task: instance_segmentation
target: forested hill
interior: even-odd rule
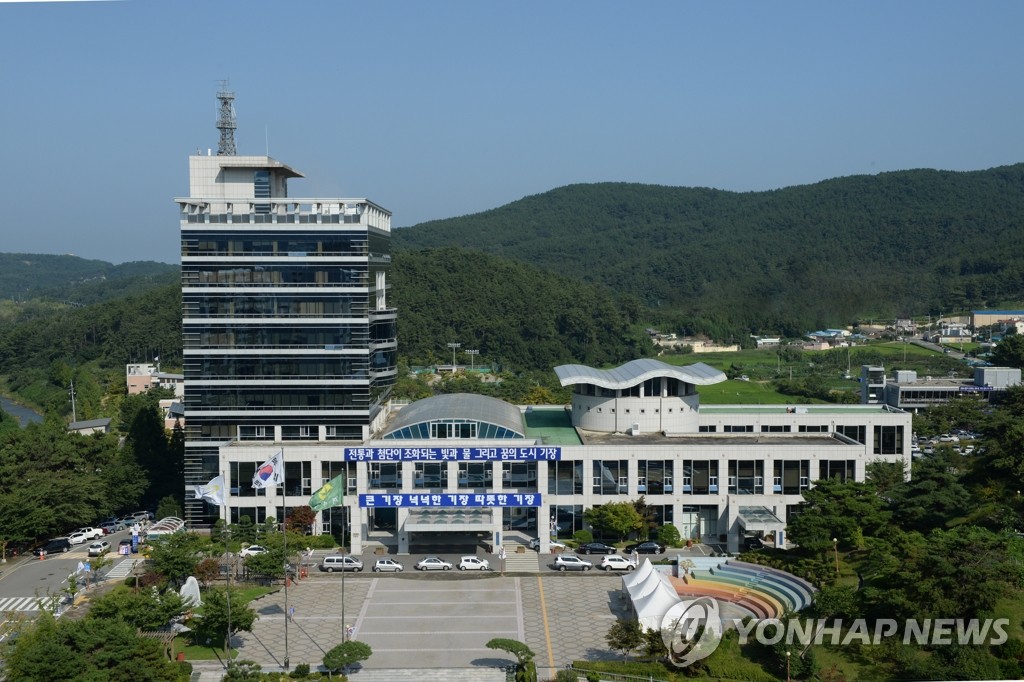
[[[393,284],[388,303],[398,308],[399,354],[414,364],[451,363],[450,342],[462,343],[461,349],[479,349],[478,363],[497,363],[508,369],[549,369],[558,364],[580,362],[597,366],[634,359],[652,351],[649,340],[635,327],[641,311],[622,307],[602,288],[546,272],[531,266],[477,252],[454,249],[433,249],[395,253],[390,273]],[[468,356],[456,356],[459,363],[468,363]]]
[[[104,261],[87,259],[66,255],[0,253],[0,298],[22,301],[37,298],[70,302],[84,305],[125,296],[151,286],[171,283],[180,280],[180,266],[148,261],[132,262],[116,265]]]
[[[422,224],[393,231],[394,250],[454,245],[520,260],[554,272],[605,285],[617,292],[632,294],[651,306],[680,310],[695,319],[718,319],[754,329],[800,334],[808,328],[843,323],[859,315],[892,316],[992,305],[1024,298],[1024,163],[977,172],[918,170],[843,178],[767,192],[737,193],[717,190],[616,183],[573,185],[532,196],[483,213]]]

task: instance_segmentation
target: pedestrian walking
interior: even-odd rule
[[[295,606],[290,606],[288,612],[288,618],[289,620],[294,622]]]

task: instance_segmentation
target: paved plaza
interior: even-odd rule
[[[316,669],[326,652],[343,641],[345,625],[353,627],[353,638],[369,644],[374,654],[353,677],[374,677],[374,671],[401,669],[476,669],[482,676],[514,662],[508,654],[486,648],[485,643],[496,636],[525,642],[535,653],[542,679],[575,659],[613,659],[603,638],[617,616],[629,614],[629,603],[621,598],[621,574],[592,573],[547,573],[503,577],[495,573],[462,573],[346,574],[344,581],[344,611],[342,615],[342,575],[317,575],[293,584],[287,591],[287,608],[283,588],[251,603],[259,616],[251,633],[238,633],[233,640],[241,659],[255,660],[265,671],[283,667],[286,654],[291,667],[304,662]],[[291,621],[286,617],[290,608],[295,608]]]

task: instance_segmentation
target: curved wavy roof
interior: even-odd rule
[[[388,424],[383,436],[414,424],[431,421],[456,419],[460,421],[476,421],[499,425],[525,438],[524,418],[519,408],[504,401],[488,396],[469,394],[443,394],[416,401],[401,409],[392,422]]]
[[[669,377],[695,385],[711,385],[727,380],[726,374],[704,363],[697,363],[682,367],[673,366],[654,359],[640,359],[631,361],[612,370],[602,370],[583,365],[574,364],[557,366],[555,370],[562,386],[578,384],[589,384],[608,389],[625,389],[656,377]]]

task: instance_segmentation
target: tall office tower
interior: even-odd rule
[[[390,212],[365,199],[288,197],[287,181],[303,175],[268,156],[211,155],[189,157],[190,196],[176,199],[180,207],[184,365],[186,521],[193,527],[214,523],[217,510],[192,497],[192,489],[223,473],[228,476],[229,497],[250,493],[244,471],[227,471],[229,446],[249,445],[272,452],[293,445],[321,445],[333,452],[344,441],[363,442],[382,418],[396,373],[396,311],[388,306],[386,272],[390,263]]]

